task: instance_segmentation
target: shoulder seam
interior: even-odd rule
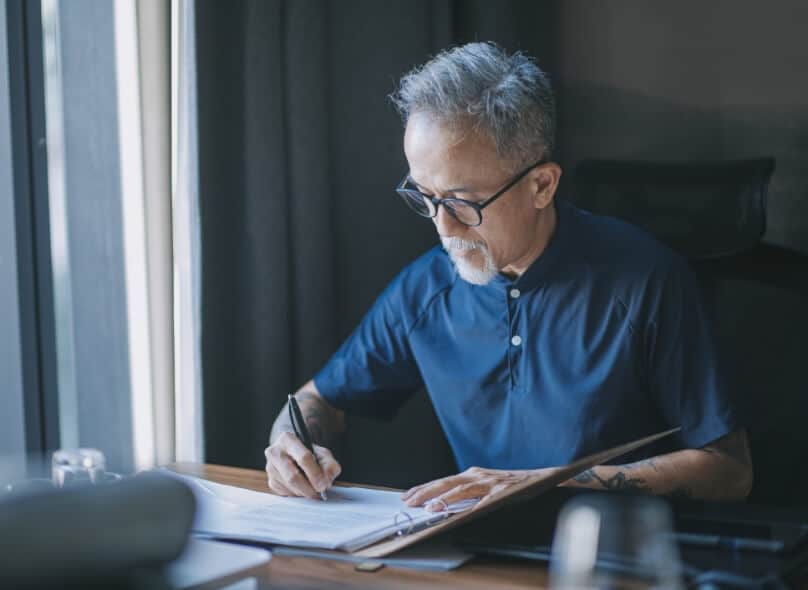
[[[445,286],[437,290],[429,299],[425,304],[413,322],[411,326],[407,329],[406,334],[407,338],[408,338],[417,325],[425,315],[429,308],[438,296],[450,289],[454,285],[457,280],[457,275],[455,274],[452,280]]]

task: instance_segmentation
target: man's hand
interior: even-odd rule
[[[447,505],[463,500],[475,498],[481,498],[475,508],[484,504],[495,494],[512,486],[522,482],[529,477],[536,475],[543,470],[501,470],[472,467],[459,474],[432,481],[412,488],[401,496],[408,506],[420,506],[426,504],[426,509],[430,511],[439,511],[444,508],[443,503]]]
[[[303,496],[313,498],[319,497],[319,492],[327,489],[341,472],[341,467],[327,447],[332,446],[335,436],[345,429],[344,413],[328,404],[322,397],[313,381],[308,381],[295,394],[306,424],[314,442],[313,447],[317,459],[293,433],[294,428],[289,419],[288,403],[284,406],[275,421],[270,436],[270,445],[265,449],[267,481],[271,492],[282,496]]]
[[[314,449],[317,459],[292,432],[284,432],[265,450],[267,479],[270,492],[284,496],[302,496],[315,499],[320,497],[320,492],[326,490],[341,472],[341,467],[329,449],[315,444]]]

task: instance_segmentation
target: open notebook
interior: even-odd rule
[[[445,519],[450,515],[470,509],[477,501],[466,501],[448,506],[450,510],[437,513],[407,506],[400,498],[401,492],[354,487],[333,487],[328,492],[328,501],[282,497],[212,482],[189,476],[176,475],[191,486],[197,501],[197,513],[192,529],[195,534],[224,539],[244,540],[299,547],[340,550],[352,552],[399,533],[410,533]]]

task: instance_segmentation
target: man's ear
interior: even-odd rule
[[[562,173],[561,167],[556,162],[548,162],[537,167],[530,173],[529,180],[535,208],[542,209],[546,208],[552,201],[557,189]]]

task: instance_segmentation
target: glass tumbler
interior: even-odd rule
[[[52,460],[52,482],[57,487],[65,487],[77,485],[110,483],[121,479],[120,475],[106,471],[106,461],[103,453],[97,449],[85,448],[77,449],[61,449],[53,453]]]
[[[605,590],[615,588],[625,588],[677,590],[683,588],[680,557],[672,534],[672,520],[669,508],[661,499],[648,496],[623,495],[615,493],[599,493],[579,496],[569,501],[560,512],[553,541],[550,570],[551,587],[560,590]]]

